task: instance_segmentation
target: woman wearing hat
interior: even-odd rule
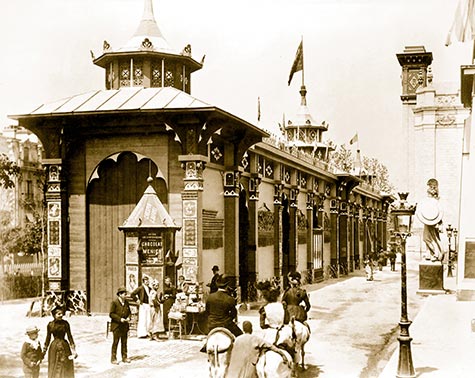
[[[23,362],[23,370],[25,378],[38,378],[39,376],[40,364],[43,358],[43,354],[41,346],[38,337],[39,329],[35,326],[31,326],[26,329],[26,333],[27,337],[22,347],[21,354],[21,358]]]
[[[260,327],[264,330],[264,339],[272,344],[275,340],[277,331],[284,325],[285,311],[283,304],[278,301],[280,293],[280,288],[271,284],[270,281],[265,281],[257,284],[257,288],[261,293],[266,302],[259,310]]]
[[[73,359],[77,357],[77,353],[75,351],[75,346],[69,323],[63,319],[64,311],[63,306],[57,306],[52,311],[52,313],[54,320],[48,323],[47,328],[47,332],[44,349],[44,354],[48,349],[48,378],[74,378],[74,368]],[[51,336],[53,336],[53,340],[50,346]],[[66,339],[67,335],[68,342]]]
[[[288,323],[293,315],[297,321],[303,322],[307,320],[307,313],[311,307],[308,296],[306,290],[300,287],[301,277],[300,272],[290,272],[288,276],[290,287],[284,293],[282,297],[282,302],[286,310],[286,315],[285,322]],[[300,304],[304,303],[304,307]]]

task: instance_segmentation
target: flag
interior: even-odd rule
[[[296,56],[291,69],[288,82],[288,85],[290,85],[292,79],[294,74],[295,73],[299,71],[303,70],[303,42],[302,40],[296,52]]]
[[[258,122],[260,121],[261,113],[260,101],[260,97],[258,97],[258,102],[257,117]]]
[[[351,145],[358,142],[358,133],[356,133],[351,139],[349,142],[350,146]]]
[[[455,37],[458,41],[463,42],[473,39],[475,34],[475,14],[474,10],[475,0],[460,0],[455,13],[454,20],[449,31],[445,45],[447,46],[451,45],[453,34],[455,34]]]

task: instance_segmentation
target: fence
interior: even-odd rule
[[[4,274],[17,274],[21,273],[22,275],[26,275],[30,276],[31,275],[35,276],[43,274],[42,273],[42,264],[40,263],[24,263],[22,264],[9,264],[4,266]]]
[[[0,300],[6,300],[41,296],[42,278],[42,268],[41,263],[29,263],[25,264],[18,264],[5,266],[3,274],[0,271]]]

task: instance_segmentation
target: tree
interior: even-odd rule
[[[353,166],[353,159],[352,152],[343,145],[339,145],[336,150],[331,153],[330,158],[330,162],[338,168],[346,172],[350,172]]]
[[[0,156],[0,186],[7,189],[15,187],[15,183],[14,178],[20,174],[20,167],[16,163],[11,161],[6,154],[2,153]]]
[[[378,159],[374,158],[363,157],[362,165],[364,170],[368,173],[368,175],[371,179],[371,184],[373,185],[374,189],[383,192],[390,193],[394,191],[394,186],[390,183],[389,178],[389,173],[387,167],[383,164],[378,161]]]

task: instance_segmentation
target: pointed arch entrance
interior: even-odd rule
[[[111,299],[115,297],[116,288],[125,284],[124,244],[123,235],[118,228],[129,215],[143,194],[148,184],[146,179],[150,176],[155,178],[152,185],[163,204],[167,203],[168,198],[165,180],[156,176],[162,176],[156,164],[150,158],[127,151],[112,155],[100,162],[88,183],[87,194],[87,287],[89,311],[95,313],[108,313]]]

